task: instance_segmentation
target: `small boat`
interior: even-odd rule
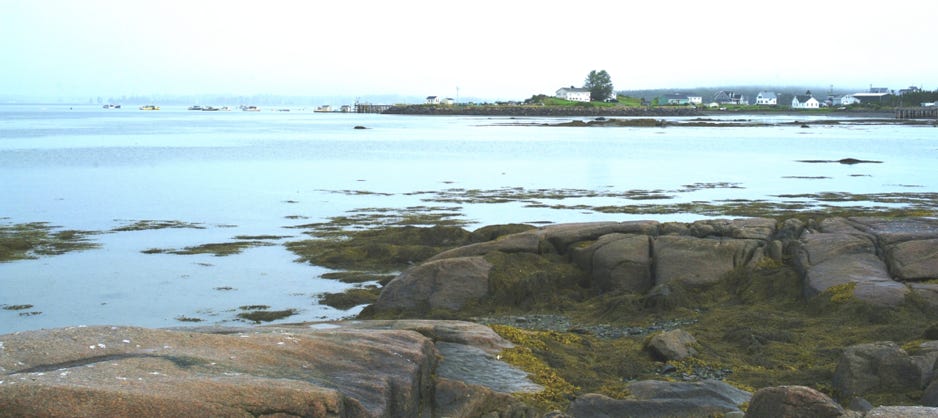
[[[102,106],[105,109],[120,109],[122,105],[106,104]]]
[[[151,111],[155,111],[160,110],[160,107],[159,106],[151,105],[146,105],[139,107],[140,110]]]
[[[195,105],[189,107],[188,110],[193,111],[199,111],[204,110],[203,106]]]
[[[259,112],[260,110],[260,108],[256,106],[248,106],[242,105],[241,108],[242,111]]]

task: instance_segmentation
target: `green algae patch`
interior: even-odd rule
[[[90,237],[100,233],[91,231],[69,230],[56,230],[60,228],[44,222],[35,222],[33,223],[11,224],[0,225],[0,262],[30,259],[36,259],[42,256],[60,255],[70,252],[99,248],[99,244],[92,241]]]
[[[327,239],[346,239],[360,231],[386,228],[411,226],[416,227],[463,227],[470,222],[463,219],[459,207],[441,207],[415,206],[404,208],[361,208],[348,211],[346,215],[330,217],[327,222],[318,222],[286,226],[293,229],[303,229],[305,234],[316,238]],[[305,219],[306,217],[294,216],[293,219]]]
[[[377,282],[383,286],[395,278],[396,274],[377,274],[369,272],[355,271],[339,271],[322,274],[320,277],[324,279],[337,280],[344,283],[355,284],[370,282]]]
[[[246,312],[241,312],[236,315],[238,318],[256,323],[269,322],[289,317],[298,313],[296,309],[291,309],[272,311],[265,305],[256,305],[254,306],[247,306],[241,307],[242,310],[246,310]],[[257,307],[262,307],[255,310],[250,310]]]
[[[347,310],[360,305],[374,303],[377,299],[380,293],[381,289],[375,286],[361,288],[352,288],[340,293],[325,293],[319,296],[319,303],[341,310]]]
[[[264,246],[271,246],[275,244],[265,241],[236,241],[225,243],[212,243],[178,249],[167,249],[153,248],[141,251],[145,254],[165,254],[186,255],[209,254],[220,257],[229,255],[238,254],[249,248]]]
[[[382,272],[399,271],[429,258],[443,251],[470,243],[471,234],[460,227],[444,226],[424,227],[404,226],[372,230],[349,232],[347,238],[317,239],[290,242],[286,244],[287,249],[299,256],[298,261],[335,269]]]
[[[539,409],[547,411],[564,409],[579,388],[566,380],[549,364],[541,358],[558,345],[568,345],[581,343],[581,339],[575,336],[555,332],[533,331],[523,330],[503,325],[491,325],[492,329],[501,336],[515,344],[515,347],[503,350],[499,355],[500,359],[527,372],[532,381],[542,386],[544,390],[531,394],[521,394],[515,395],[522,399],[529,402]]]
[[[113,229],[110,231],[117,232],[140,231],[148,230],[171,229],[207,229],[204,225],[196,223],[185,222],[176,220],[142,220]]]
[[[549,308],[561,308],[569,302],[583,300],[585,289],[580,285],[587,280],[586,273],[567,261],[564,257],[557,255],[540,255],[528,253],[516,253],[510,254],[496,251],[485,256],[486,260],[493,265],[489,278],[489,296],[488,301],[492,309],[503,309],[525,311],[538,307]]]
[[[844,303],[854,299],[854,294],[856,286],[856,281],[833,286],[829,288],[824,292],[829,298],[831,302],[838,303]]]

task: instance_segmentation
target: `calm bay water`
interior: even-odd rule
[[[295,110],[291,112],[192,112],[179,107],[149,113],[132,109],[107,110],[94,106],[0,106],[0,223],[48,222],[62,228],[105,232],[146,219],[198,223],[205,229],[169,229],[104,233],[93,237],[101,248],[30,260],[0,263],[0,305],[30,304],[38,315],[20,315],[24,311],[0,310],[0,333],[49,327],[102,324],[179,327],[178,317],[202,318],[205,324],[233,323],[239,306],[257,304],[300,311],[285,322],[330,319],[354,315],[359,310],[341,311],[317,304],[317,294],[345,290],[349,285],[319,277],[329,269],[292,262],[295,257],[281,245],[253,248],[232,256],[143,254],[149,248],[175,248],[230,241],[237,235],[286,235],[276,243],[304,238],[292,225],[324,221],[363,208],[445,207],[461,214],[471,227],[508,222],[557,222],[644,219],[691,221],[701,217],[693,214],[642,216],[603,214],[584,209],[561,210],[523,203],[441,203],[422,200],[437,194],[458,195],[458,189],[595,190],[613,193],[634,190],[657,190],[674,197],[665,203],[735,199],[778,200],[777,195],[826,192],[881,193],[938,193],[938,129],[927,127],[850,125],[801,128],[794,126],[743,128],[564,128],[511,125],[515,123],[556,122],[568,120],[330,114]],[[536,199],[538,203],[590,206],[644,204],[649,202],[603,196]],[[848,157],[878,161],[882,164],[806,164],[797,160],[837,160]],[[698,183],[729,184],[735,187],[685,188]],[[792,117],[755,117],[776,122]]]

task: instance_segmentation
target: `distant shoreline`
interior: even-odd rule
[[[824,112],[780,109],[776,110],[728,110],[724,111],[705,109],[658,107],[591,107],[569,106],[513,106],[509,105],[487,106],[399,105],[394,105],[382,114],[455,116],[498,116],[521,117],[669,117],[689,117],[734,115],[827,116],[879,119],[892,119],[896,116],[892,109],[876,111],[870,110],[836,110]]]

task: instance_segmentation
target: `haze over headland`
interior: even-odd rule
[[[480,100],[520,100],[535,94],[551,94],[560,86],[581,85],[590,69],[607,69],[617,90],[733,85],[866,87],[872,85],[897,89],[915,85],[930,90],[938,87],[938,57],[931,53],[938,3],[930,0],[879,3],[790,1],[778,4],[746,1],[642,3],[599,1],[580,4],[520,1],[510,2],[359,1],[355,2],[249,1],[169,1],[148,3],[101,0],[32,2],[0,0],[0,50],[5,58],[0,70],[0,99],[108,97],[178,95],[274,95],[320,97],[415,97],[438,95]]]

